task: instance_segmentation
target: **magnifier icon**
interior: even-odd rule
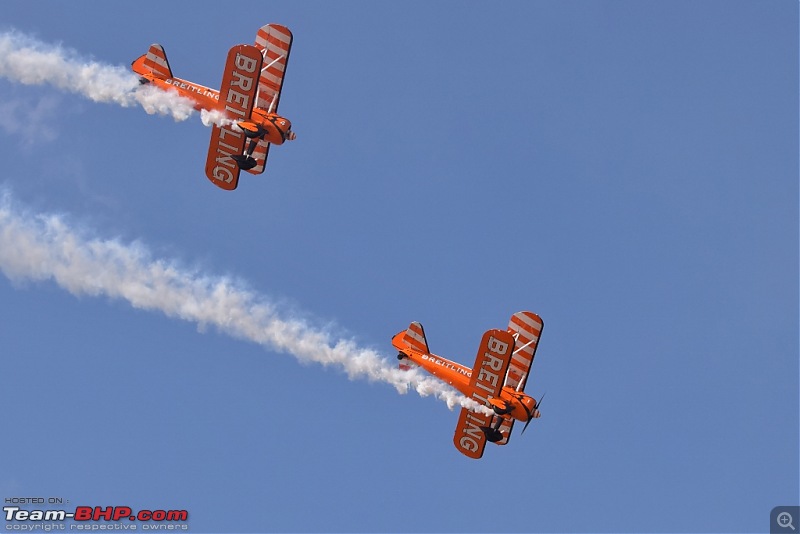
[[[791,528],[792,531],[795,531],[795,528],[792,523],[793,522],[793,518],[791,514],[787,512],[783,512],[777,515],[776,521],[778,525],[783,528]]]

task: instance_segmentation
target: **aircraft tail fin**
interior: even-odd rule
[[[412,349],[419,352],[430,353],[423,327],[420,322],[412,322],[406,331],[402,339],[403,342]]]
[[[152,44],[146,54],[138,58],[132,64],[133,71],[140,75],[152,75],[158,78],[172,78],[173,75],[163,47],[158,44]]]
[[[429,354],[429,350],[423,327],[419,322],[412,322],[406,331],[399,334],[395,338],[397,343],[394,345],[402,351],[402,347],[406,347],[417,352]],[[399,368],[406,371],[418,366],[414,362],[407,358],[403,358],[399,360]]]

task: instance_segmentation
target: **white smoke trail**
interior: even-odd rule
[[[288,353],[305,362],[315,362],[340,368],[352,379],[363,379],[388,383],[404,394],[410,386],[422,396],[431,395],[447,403],[450,409],[457,405],[489,413],[488,409],[465,397],[436,380],[413,371],[400,371],[373,350],[359,347],[351,340],[339,339],[300,320],[282,318],[273,305],[241,284],[224,277],[204,275],[184,268],[173,261],[153,259],[145,246],[89,237],[70,227],[63,217],[55,215],[33,215],[15,205],[9,193],[5,192],[0,195],[0,269],[10,279],[51,280],[74,295],[104,296],[126,300],[135,308],[158,311],[168,316],[196,323],[200,326],[212,325],[230,336],[251,341],[270,349]]]
[[[123,67],[106,65],[81,58],[73,51],[65,50],[60,47],[47,44],[17,32],[0,32],[0,76],[16,82],[28,85],[51,85],[57,88],[81,95],[95,102],[115,103],[124,107],[140,105],[150,114],[170,115],[177,121],[185,120],[194,113],[192,101],[180,96],[175,92],[164,91],[151,85],[140,85],[136,75]],[[213,122],[218,117],[212,116],[209,120]]]
[[[211,110],[211,111],[203,109],[200,113],[202,123],[206,126],[217,125],[221,127],[233,125],[235,121],[228,118],[223,112],[216,110]]]

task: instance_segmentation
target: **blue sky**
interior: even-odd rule
[[[462,457],[451,444],[458,413],[437,400],[348,376],[339,367],[300,362],[287,353],[109,296],[73,295],[61,283],[0,271],[0,393],[4,422],[0,445],[0,497],[59,496],[77,505],[187,509],[195,532],[753,532],[766,530],[772,507],[798,503],[798,11],[797,2],[341,2],[261,3],[230,8],[217,3],[14,2],[0,14],[0,32],[15,31],[74,50],[79,58],[126,67],[154,41],[164,45],[175,75],[216,88],[229,47],[252,40],[260,24],[277,21],[295,32],[280,109],[293,123],[298,141],[273,149],[264,175],[245,175],[233,194],[215,188],[203,174],[209,132],[197,115],[182,123],[58,90],[0,79],[0,187],[22,220],[55,213],[79,235],[145,248],[150,259],[176,262],[195,277],[227,277],[280,312],[393,359],[390,337],[414,320],[424,323],[432,351],[471,366],[483,330],[504,327],[513,311],[534,310],[546,325],[527,390],[537,397],[547,391],[541,417],[503,448],[490,446],[479,462]]]

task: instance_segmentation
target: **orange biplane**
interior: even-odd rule
[[[515,420],[524,421],[523,433],[532,419],[540,417],[539,406],[541,402],[523,392],[534,357],[543,326],[543,321],[538,315],[531,312],[523,311],[512,315],[507,330],[493,329],[484,333],[480,344],[475,363],[472,369],[431,353],[421,324],[413,321],[408,329],[395,335],[391,342],[399,352],[400,368],[406,370],[418,366],[450,385],[469,398],[493,410],[491,416],[462,407],[454,437],[454,444],[462,454],[475,459],[482,457],[487,440],[501,446],[508,442]]]
[[[285,70],[287,65],[293,37],[288,28],[275,24],[267,24],[259,29],[254,45],[236,45],[229,51],[220,90],[211,89],[173,76],[163,47],[158,44],[151,45],[147,53],[132,62],[132,70],[140,76],[141,84],[149,83],[166,90],[173,90],[193,101],[195,110],[217,111],[231,120],[228,125],[213,127],[206,165],[206,176],[221,189],[232,190],[238,186],[240,168],[255,175],[263,172],[270,144],[281,144],[296,137],[289,120],[277,114]]]

